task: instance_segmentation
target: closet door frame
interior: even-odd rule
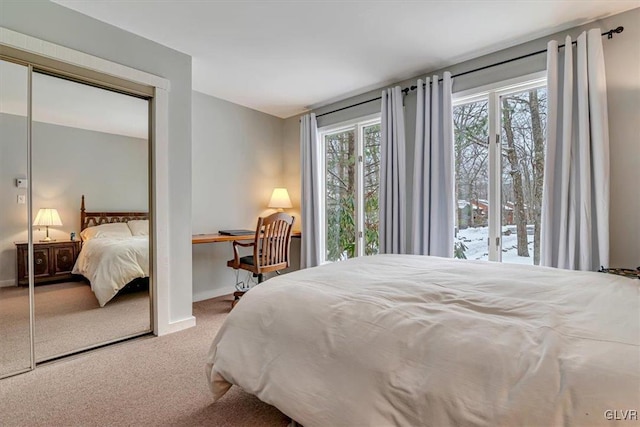
[[[34,293],[33,246],[32,242],[33,238],[33,228],[30,223],[33,216],[31,182],[32,175],[31,164],[32,140],[31,135],[32,128],[31,124],[32,114],[32,75],[33,69],[31,65],[22,61],[19,61],[6,57],[0,49],[0,60],[4,62],[14,63],[24,67],[27,73],[26,92],[26,138],[25,143],[27,161],[26,166],[27,171],[26,176],[28,184],[26,190],[26,221],[28,248],[27,246],[28,268],[28,312],[29,326],[28,331],[29,353],[29,358],[28,367],[0,374],[0,379],[6,378],[33,370],[35,366],[34,337],[35,333],[34,320]]]
[[[32,172],[31,167],[32,147],[32,76],[35,71],[149,100],[149,172],[150,260],[150,326],[152,334],[161,335],[194,326],[196,321],[193,316],[180,322],[171,323],[169,308],[169,267],[167,261],[169,254],[169,239],[168,220],[169,216],[168,141],[168,97],[170,82],[166,79],[93,56],[0,27],[0,59],[28,66],[27,147],[27,174],[28,182],[27,195],[29,261],[30,368],[2,376],[10,376],[33,370],[36,365],[34,342],[35,323],[33,261],[33,230],[30,223],[33,217],[32,204]]]

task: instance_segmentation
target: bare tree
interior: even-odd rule
[[[518,256],[529,257],[527,232],[526,227],[526,219],[524,197],[523,183],[519,160],[516,150],[516,145],[514,132],[512,126],[512,121],[513,111],[506,96],[502,101],[503,130],[506,141],[506,148],[503,143],[503,150],[509,163],[510,169],[509,173],[513,184],[514,204],[514,219],[516,224],[517,236],[517,252]]]
[[[477,203],[478,199],[487,197],[488,173],[488,156],[487,127],[488,121],[487,110],[488,106],[487,102],[476,102],[457,106],[454,112],[455,157],[457,178],[456,182],[456,198],[470,203],[457,211],[458,224],[460,228],[477,225],[472,204]]]
[[[544,172],[544,157],[545,139],[540,111],[540,104],[538,98],[538,90],[530,90],[528,94],[532,127],[532,133],[534,144],[533,169],[533,202],[531,205],[531,210],[533,215],[534,233],[534,265],[540,264],[540,229],[542,192]]]

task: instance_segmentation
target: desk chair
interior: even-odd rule
[[[236,286],[237,290],[234,294],[233,308],[239,300],[251,287],[244,284],[239,288],[238,274],[240,269],[253,273],[253,277],[257,277],[257,282],[261,283],[264,279],[264,273],[275,272],[280,275],[279,270],[289,267],[290,263],[290,254],[291,232],[294,220],[292,216],[278,212],[265,218],[261,217],[258,219],[254,241],[250,243],[243,243],[239,241],[233,241],[234,259],[228,261],[227,266],[236,270]],[[240,257],[238,247],[253,247],[253,255]]]

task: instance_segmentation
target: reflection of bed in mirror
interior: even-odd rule
[[[72,273],[84,276],[90,283],[93,292],[102,308],[119,292],[125,292],[142,288],[148,286],[149,268],[149,217],[148,212],[114,212],[107,211],[95,212],[85,210],[85,199],[83,194],[81,205],[81,231],[82,247]]]

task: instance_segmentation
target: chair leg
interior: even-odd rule
[[[233,293],[234,297],[234,300],[233,300],[231,305],[232,309],[233,309],[240,299],[245,293],[244,291],[237,291]]]
[[[233,309],[240,299],[248,290],[237,290],[234,294],[234,299],[232,302],[232,309]],[[264,277],[262,273],[258,274],[253,273],[253,277],[258,279],[257,280],[258,284],[263,282],[264,281]],[[242,283],[244,286],[244,282],[238,282],[237,269],[236,271],[236,289],[241,289],[238,286],[238,284]]]

